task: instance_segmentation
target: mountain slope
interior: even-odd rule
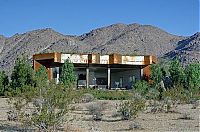
[[[52,52],[75,53],[97,53],[108,54],[112,53],[129,54],[151,54],[155,55],[159,57],[163,57],[164,55],[168,57],[172,57],[174,51],[177,52],[177,48],[181,49],[182,52],[184,48],[180,48],[184,43],[198,39],[200,37],[185,37],[173,35],[166,32],[156,27],[148,25],[132,24],[127,25],[125,24],[114,24],[112,25],[92,30],[91,32],[84,34],[80,36],[75,36],[63,35],[49,28],[31,31],[23,34],[17,34],[9,38],[6,38],[0,35],[0,68],[7,71],[11,71],[13,67],[15,61],[18,56],[23,54],[28,56],[31,60],[32,55],[37,53]],[[198,48],[197,52],[200,50]]]
[[[5,42],[6,38],[4,36],[0,35],[0,53],[1,53],[5,44]]]
[[[22,34],[17,34],[11,37],[6,39],[5,42],[3,49],[0,56],[0,67],[4,70],[9,70],[13,68],[13,66],[14,62],[17,57],[18,56],[23,55],[21,54],[28,56],[29,58],[32,57],[33,54],[42,52],[44,50],[48,48],[52,43],[65,38],[65,36],[54,31],[50,29],[43,29],[41,30],[36,30]]]
[[[186,65],[192,62],[196,62],[200,63],[200,32],[197,32],[197,33],[185,39],[182,39],[184,40],[178,42],[178,46],[173,50],[165,55],[167,56],[165,57],[168,57],[172,59],[176,57],[179,57],[181,61],[184,65]]]
[[[146,25],[130,24],[132,25],[127,25],[122,34],[121,32],[118,36],[114,37],[108,41],[103,45],[99,45],[91,49],[95,52],[102,50],[108,53],[135,54],[153,54],[157,56],[161,56],[168,52],[176,47],[176,42],[182,39],[182,37],[172,35],[158,28],[151,26]]]

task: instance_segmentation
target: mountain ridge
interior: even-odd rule
[[[58,32],[50,28],[40,29],[31,31],[21,34],[16,34],[10,37],[5,37],[0,34],[0,69],[2,70],[11,71],[14,65],[17,56],[25,54],[30,60],[33,54],[49,52],[77,53],[95,53],[110,54],[114,53],[125,54],[140,54],[145,55],[150,54],[155,55],[158,57],[167,57],[172,58],[179,53],[181,57],[181,61],[186,64],[193,62],[199,61],[199,55],[192,56],[193,52],[199,52],[199,48],[200,37],[199,32],[191,36],[179,36],[171,34],[157,27],[149,25],[143,25],[135,23],[129,24],[118,23],[111,25],[91,30],[90,32],[83,34],[79,36],[73,35],[65,35]],[[182,59],[186,56],[181,52],[190,52],[188,60]],[[191,51],[186,50],[187,45],[194,47]],[[183,49],[180,48],[183,47]]]

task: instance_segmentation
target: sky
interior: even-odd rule
[[[94,29],[113,24],[117,23],[121,23],[128,24],[137,23],[147,25],[152,25],[160,28],[172,34],[184,36],[194,35],[193,34],[199,31],[199,20],[200,22],[199,13],[199,0],[0,0],[0,34],[9,37],[17,33],[24,33],[32,30],[46,28],[52,28],[56,31],[68,35],[80,35],[88,32]]]

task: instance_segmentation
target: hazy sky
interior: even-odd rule
[[[159,27],[170,33],[178,35],[191,35],[199,31],[199,0],[0,0],[0,34],[7,36],[11,36],[17,33],[23,33],[31,30],[45,28],[49,27],[59,32],[64,34],[75,35],[79,35],[88,32],[93,29],[98,28],[103,26],[107,26],[116,23],[123,23],[127,24],[136,23],[152,25]]]

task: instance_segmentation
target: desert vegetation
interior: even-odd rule
[[[153,128],[154,124],[150,128],[147,124],[145,125],[144,121],[153,120],[155,116],[159,115],[158,118],[162,117],[163,121],[166,120],[165,116],[172,115],[173,119],[169,116],[172,123],[175,119],[179,122],[186,120],[193,121],[192,125],[189,123],[186,125],[191,125],[193,131],[198,130],[198,120],[197,117],[199,113],[198,109],[200,96],[200,63],[191,64],[183,68],[178,60],[178,59],[168,62],[164,62],[152,65],[151,69],[152,73],[150,82],[146,82],[145,80],[137,81],[133,86],[133,90],[109,90],[87,89],[75,90],[75,83],[76,77],[74,73],[73,64],[68,60],[64,63],[59,84],[57,84],[53,81],[49,81],[45,67],[40,67],[39,71],[34,71],[27,61],[25,57],[19,57],[16,61],[14,69],[10,77],[10,81],[4,70],[0,72],[0,95],[5,98],[6,115],[6,119],[1,122],[1,129],[4,130],[9,128],[9,126],[16,126],[11,130],[22,131],[103,131],[107,130],[114,131],[119,130],[123,131],[142,130],[157,130]],[[180,128],[169,129],[165,128],[162,129],[158,127],[159,130],[183,130]],[[110,127],[113,125],[118,123],[119,127]],[[81,127],[81,124],[85,124],[87,126]],[[178,124],[176,121],[174,124]]]

